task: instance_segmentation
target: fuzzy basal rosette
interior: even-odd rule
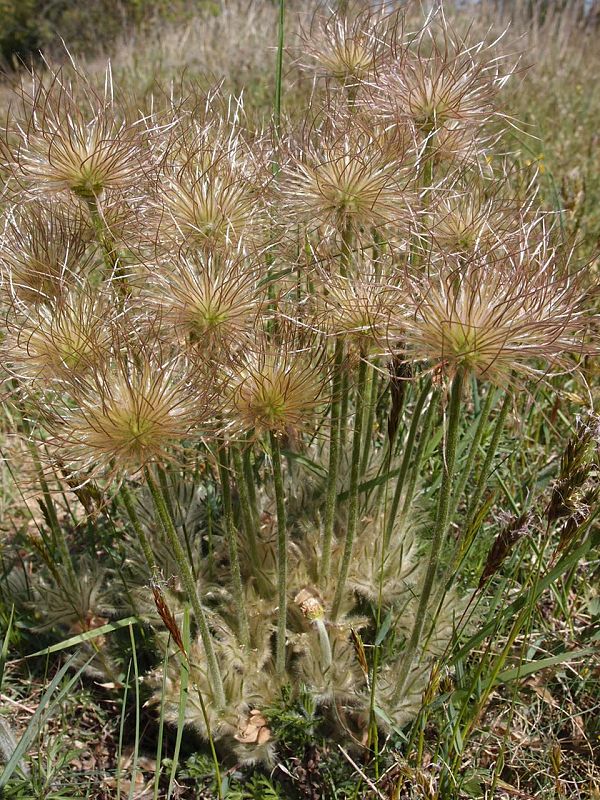
[[[257,713],[273,704],[278,696],[279,684],[269,667],[271,652],[269,640],[271,631],[267,626],[262,628],[263,636],[255,649],[241,647],[232,631],[215,619],[218,633],[215,639],[215,649],[221,666],[225,698],[225,707],[218,709],[205,665],[205,656],[200,640],[193,641],[188,653],[189,665],[189,688],[185,710],[184,722],[206,739],[208,735],[207,721],[211,737],[235,751],[243,763],[271,762],[274,752],[274,744],[267,730],[252,730],[269,727],[257,719]],[[153,701],[164,704],[165,719],[174,723],[178,721],[181,692],[181,656],[177,652],[170,660],[164,686],[162,674],[151,675],[148,681],[157,689]],[[200,694],[207,713],[206,719],[199,698]]]

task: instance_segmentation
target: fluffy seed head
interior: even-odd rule
[[[169,180],[164,188],[163,198],[167,214],[167,221],[178,235],[187,243],[192,239],[196,244],[208,247],[215,247],[237,243],[248,229],[255,215],[257,200],[255,194],[241,176],[223,171],[212,170],[197,177],[181,172]]]
[[[148,354],[136,352],[116,359],[113,364],[98,370],[85,380],[72,385],[72,400],[57,416],[52,426],[53,442],[61,447],[61,456],[71,472],[115,475],[133,473],[151,462],[163,463],[173,459],[174,453],[195,426],[205,421],[207,412],[206,397],[192,390],[189,377],[179,361],[164,362]]]
[[[520,217],[509,202],[495,197],[489,198],[485,196],[484,192],[475,190],[465,194],[461,193],[447,198],[441,198],[432,211],[428,227],[435,249],[440,251],[446,256],[464,258],[481,253],[497,252],[502,253],[511,252],[522,230]]]
[[[461,128],[480,128],[495,113],[494,97],[507,78],[500,75],[498,61],[484,41],[471,46],[452,31],[441,13],[432,17],[420,35],[416,49],[408,49],[402,62],[394,65],[379,77],[373,91],[375,106],[390,123],[411,124],[418,142],[440,131]]]
[[[392,331],[393,321],[398,318],[398,312],[405,304],[404,291],[391,284],[366,263],[362,268],[353,269],[351,275],[343,276],[335,274],[323,276],[321,290],[317,298],[317,306],[320,312],[319,321],[325,332],[341,336],[358,346],[361,351],[366,353],[380,347],[382,343],[398,337],[400,330]]]
[[[19,376],[35,380],[39,379],[46,384],[76,375],[81,375],[102,364],[107,359],[111,349],[113,316],[105,299],[97,294],[83,291],[63,294],[55,302],[38,305],[26,315],[18,315],[10,325],[11,333],[7,339],[6,346],[11,363]]]
[[[237,248],[242,240],[255,241],[261,228],[262,208],[261,196],[264,182],[261,142],[257,137],[247,141],[240,128],[243,111],[240,100],[229,99],[226,109],[213,107],[217,100],[226,100],[218,97],[207,99],[207,120],[185,127],[179,137],[165,152],[166,168],[155,199],[164,214],[162,229],[182,247],[195,249],[199,246],[209,249],[231,247]]]
[[[376,226],[399,221],[405,213],[405,204],[400,188],[401,173],[400,165],[386,158],[378,143],[365,132],[357,131],[353,133],[347,131],[332,137],[327,132],[319,133],[306,145],[304,159],[294,159],[285,170],[282,183],[285,202],[294,214],[305,220],[312,228],[322,225],[329,225],[339,232],[351,227],[355,232],[362,226]]]
[[[278,434],[284,434],[310,428],[313,423],[322,403],[324,382],[319,365],[322,356],[317,348],[300,353],[289,345],[278,346],[264,342],[255,353],[250,354],[236,372],[232,385],[231,404],[233,421],[246,430],[255,430],[257,434],[268,431]]]
[[[302,50],[325,76],[334,78],[344,85],[354,84],[371,76],[392,52],[389,40],[397,22],[396,15],[386,16],[381,13],[364,12],[357,15],[334,13],[327,17],[317,14],[312,19],[310,29],[302,34]]]
[[[85,81],[78,87],[68,85],[56,74],[48,89],[39,82],[31,96],[22,93],[27,120],[17,125],[21,140],[14,157],[16,171],[34,191],[52,193],[68,191],[85,201],[96,198],[108,190],[127,188],[138,183],[143,172],[139,132],[137,126],[119,122],[110,98],[103,99],[95,95]],[[76,95],[82,88],[85,98],[76,99]],[[92,112],[88,115],[81,109],[90,106]]]
[[[414,309],[405,319],[405,339],[412,357],[425,359],[434,366],[447,369],[451,374],[461,369],[497,384],[506,384],[519,375],[539,375],[557,365],[565,364],[569,354],[581,349],[586,326],[582,314],[582,291],[578,281],[557,268],[552,257],[517,263],[510,258],[473,262],[458,269],[447,267],[434,276],[409,279],[407,290],[414,303]],[[541,371],[534,366],[537,361]]]
[[[47,205],[29,204],[14,210],[9,214],[4,240],[0,248],[0,261],[5,287],[15,299],[27,303],[39,303],[54,299],[64,287],[86,272],[90,266],[92,257],[88,249],[91,231],[82,215],[66,209],[63,205],[52,203]]]
[[[260,269],[247,260],[228,261],[212,256],[191,258],[180,258],[172,268],[157,273],[150,291],[150,301],[160,307],[164,322],[173,325],[176,332],[187,343],[213,355],[216,348],[223,352],[239,349],[254,330],[263,302],[262,292],[256,287]]]

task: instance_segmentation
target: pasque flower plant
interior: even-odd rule
[[[68,543],[52,510],[53,491],[93,492],[94,503],[77,514],[108,514],[123,553],[130,587],[123,605],[153,626],[157,651],[168,651],[165,677],[157,666],[146,678],[171,721],[180,718],[182,656],[194,689],[182,714],[198,733],[247,762],[274,760],[278,735],[268,716],[287,697],[309,693],[328,732],[353,746],[372,746],[376,731],[396,732],[417,714],[433,661],[459,636],[468,594],[448,580],[449,526],[457,513],[473,521],[510,406],[510,391],[557,370],[577,370],[592,317],[582,281],[531,204],[518,204],[485,152],[501,121],[499,93],[507,76],[484,43],[469,43],[452,32],[440,12],[427,18],[418,37],[405,36],[402,15],[349,14],[316,19],[305,35],[316,84],[307,127],[286,120],[274,134],[249,129],[238,98],[218,104],[211,92],[199,121],[183,102],[142,121],[129,121],[110,94],[99,99],[81,74],[69,82],[63,72],[23,97],[19,117],[10,120],[4,144],[12,179],[1,248],[4,335],[1,343],[7,390],[22,413],[19,431],[31,447],[57,544],[72,584],[77,578]],[[145,222],[130,242],[131,226],[131,209]],[[479,461],[491,421],[496,427]]]

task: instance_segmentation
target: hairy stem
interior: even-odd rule
[[[243,461],[238,447],[233,446],[231,450],[235,472],[241,512],[244,529],[248,544],[250,559],[254,568],[258,570],[259,560],[257,545],[256,522],[253,512],[247,482],[245,479]]]
[[[222,448],[218,454],[218,466],[222,492],[224,521],[229,554],[230,565],[234,602],[239,623],[239,631],[241,644],[249,647],[250,641],[250,634],[244,599],[243,589],[237,542],[238,533],[234,524],[230,482],[229,475],[229,465],[226,452]]]
[[[389,544],[394,526],[399,505],[418,430],[424,405],[431,388],[431,381],[427,379],[416,401],[407,438],[391,505],[387,519],[384,542],[384,550],[386,550]]]
[[[356,390],[355,415],[350,481],[348,501],[348,513],[346,534],[341,566],[331,613],[332,620],[336,621],[343,600],[344,592],[352,555],[353,546],[358,520],[358,500],[360,476],[360,459],[362,439],[363,417],[365,402],[365,388],[368,363],[361,357]]]
[[[115,283],[119,296],[123,299],[128,294],[127,279],[122,264],[122,260],[115,241],[107,225],[104,217],[101,211],[97,196],[86,197],[86,202],[96,239],[101,248],[106,269],[109,275],[115,279]]]
[[[278,39],[276,61],[275,83],[274,116],[275,130],[277,139],[279,139],[281,130],[281,112],[282,90],[283,64],[284,43],[285,35],[285,0],[279,0],[278,29]]]
[[[322,544],[322,552],[321,575],[326,582],[329,577],[331,566],[331,553],[336,514],[337,500],[337,485],[340,451],[340,423],[342,372],[343,368],[344,350],[342,341],[339,337],[336,341],[333,374],[330,425],[329,457],[327,481],[324,526]]]
[[[459,479],[456,486],[452,499],[449,514],[449,520],[453,518],[470,476],[474,463],[489,417],[496,395],[495,391],[489,386],[488,391],[483,406],[480,411],[478,423]]]
[[[120,495],[136,535],[139,542],[151,576],[155,575],[157,571],[157,567],[153,552],[149,541],[144,531],[135,508],[135,502],[129,488],[125,482],[120,486]]]
[[[453,380],[450,395],[447,430],[442,455],[442,479],[428,563],[413,627],[401,662],[396,691],[396,698],[400,697],[406,685],[414,657],[420,642],[427,615],[429,603],[440,560],[442,546],[447,528],[459,430],[463,373],[459,370]]]
[[[287,526],[284,489],[280,445],[277,436],[271,431],[270,438],[274,483],[276,502],[278,554],[277,560],[278,600],[277,634],[276,649],[276,671],[279,676],[285,675],[286,653],[287,600]]]
[[[379,383],[378,380],[379,374],[374,365],[370,365],[366,388],[367,404],[363,438],[363,449],[360,469],[362,476],[366,473],[369,461],[370,451],[372,441]]]
[[[46,511],[47,520],[51,530],[53,543],[60,553],[61,562],[66,572],[69,581],[74,588],[78,585],[78,580],[68,544],[62,527],[59,521],[54,502],[47,482],[45,477],[39,455],[36,447],[33,441],[30,441],[30,450],[38,479],[44,500],[44,507]]]
[[[206,655],[207,665],[216,702],[219,708],[224,708],[226,701],[221,675],[205,613],[202,607],[192,573],[181,544],[174,524],[169,514],[165,500],[148,467],[144,468],[144,476],[150,491],[161,523],[181,572],[180,576],[184,586],[188,599],[192,606]]]
[[[484,462],[479,472],[479,477],[470,499],[468,508],[465,519],[464,529],[468,530],[474,518],[489,476],[491,465],[496,453],[501,436],[512,400],[512,396],[509,391],[505,397],[502,405],[493,431],[491,440],[488,446]]]
[[[431,397],[422,425],[419,437],[419,441],[415,455],[411,472],[404,494],[404,500],[399,519],[401,525],[404,521],[411,506],[425,448],[429,440],[433,419],[434,413],[437,407],[438,394],[436,391]]]

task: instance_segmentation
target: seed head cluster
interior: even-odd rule
[[[518,193],[511,170],[487,156],[504,123],[499,94],[510,72],[487,42],[472,43],[452,30],[440,10],[431,13],[417,34],[407,34],[402,14],[354,12],[316,15],[303,33],[301,68],[314,78],[307,120],[285,110],[274,126],[245,116],[242,101],[218,87],[177,100],[170,91],[159,94],[143,117],[120,98],[108,70],[103,94],[73,66],[32,79],[32,89],[23,86],[0,142],[8,166],[0,241],[1,354],[3,390],[23,413],[19,430],[40,454],[60,491],[97,492],[101,500],[145,482],[161,522],[144,518],[146,563],[128,551],[127,562],[143,596],[149,570],[177,561],[181,583],[166,590],[162,617],[175,629],[191,598],[196,629],[191,632],[190,675],[209,709],[187,705],[187,719],[201,734],[220,739],[245,763],[271,760],[274,750],[268,713],[288,684],[308,691],[341,739],[371,741],[375,703],[377,724],[391,732],[415,715],[427,684],[431,660],[447,649],[464,606],[452,592],[433,619],[435,569],[427,570],[423,552],[434,544],[419,541],[422,515],[414,508],[431,500],[425,463],[426,426],[443,425],[426,374],[440,392],[458,375],[488,398],[491,388],[531,385],[554,371],[576,371],[595,322],[583,273],[547,215]],[[371,651],[361,643],[381,632],[368,613],[376,604],[392,630],[380,654],[392,653],[376,683],[369,676]],[[180,717],[180,659],[162,683],[167,720]],[[396,439],[411,429],[410,413],[419,403],[424,415],[403,461]],[[181,568],[179,537],[192,554],[187,570]]]

